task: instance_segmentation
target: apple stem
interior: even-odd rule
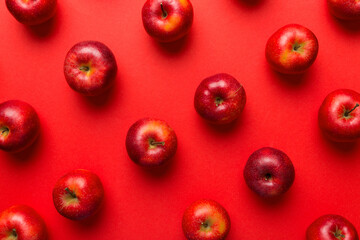
[[[336,227],[336,231],[335,232],[331,232],[334,234],[335,238],[340,239],[338,240],[343,240],[341,239],[345,238],[345,235],[342,234],[342,232],[338,227],[337,225]]]
[[[17,232],[15,228],[14,227],[12,230],[12,235],[15,237],[19,236],[17,234]]]
[[[3,128],[0,128],[1,133],[0,134],[4,136],[5,138],[9,133],[9,128],[5,127],[1,127]]]
[[[238,88],[230,97],[231,98],[235,97],[242,87],[242,86]]]
[[[163,4],[164,3],[160,3],[161,8],[162,12],[162,18],[166,18],[168,15],[168,14],[165,10]]]
[[[90,70],[91,69],[87,66],[82,66],[78,69],[85,72],[86,72]]]
[[[150,142],[151,145],[155,145],[156,146],[160,145],[164,146],[165,144],[165,142],[161,141],[163,142],[157,142],[153,140],[153,141]]]
[[[67,187],[66,186],[65,191],[70,194],[73,198],[76,198],[77,197],[76,194]]]
[[[356,109],[356,108],[360,106],[357,102],[356,104],[351,110],[347,110],[344,115],[346,116],[344,117],[348,117],[350,113]]]

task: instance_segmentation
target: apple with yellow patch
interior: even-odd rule
[[[53,189],[53,200],[56,210],[63,216],[72,220],[80,220],[88,217],[92,215],[98,211],[100,207],[104,197],[104,192],[102,183],[97,175],[87,170],[79,169],[78,170],[74,170],[68,173],[59,179]]]
[[[319,46],[318,41],[314,33],[305,27],[297,24],[290,24],[281,28],[270,37],[266,45],[266,59],[273,69],[281,73],[288,74],[296,74],[301,73],[308,69],[314,62],[317,56]]]
[[[155,39],[161,42],[171,42],[179,39],[186,35],[189,31],[192,25],[193,21],[193,8],[191,2],[188,0],[147,0],[144,5],[142,11],[142,18],[144,27],[148,34]]]
[[[191,204],[185,211],[183,216],[182,225],[183,230],[185,237],[189,240],[221,240],[225,239],[229,232],[231,224],[230,222],[230,218],[227,212],[224,207],[217,202],[213,200],[198,200]]]
[[[72,89],[87,96],[95,96],[101,94],[110,88],[114,84],[117,71],[117,64],[113,53],[105,44],[95,41],[85,41],[78,43],[71,48],[67,54],[64,64],[64,74],[67,82]]]

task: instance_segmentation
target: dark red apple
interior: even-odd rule
[[[224,73],[220,73],[209,77],[203,80],[198,87],[195,94],[194,101],[194,105],[196,110],[200,116],[212,123],[217,124],[227,124],[233,121],[239,117],[245,106],[246,100],[246,96],[245,91],[243,87],[235,78],[228,74]]]
[[[126,142],[126,148],[129,156],[133,162],[142,166],[151,167],[158,166],[163,164],[170,160],[174,155],[176,151],[177,147],[177,138],[175,133],[173,129],[164,121],[156,119],[149,118],[145,118],[139,120],[131,126],[127,133]]]
[[[292,163],[289,157],[283,152],[274,148],[266,147],[258,150],[251,154],[245,166],[243,174],[246,183],[250,189],[260,196],[264,198],[274,198],[279,196],[287,192],[292,185],[294,181],[295,175],[295,171]]]
[[[10,13],[14,16],[16,20],[23,24],[28,25],[35,25],[40,24],[45,22],[51,18],[55,15],[57,2],[56,0],[5,0],[8,9]]]
[[[220,204],[215,201],[211,200],[198,200],[190,205],[185,211],[183,217],[182,222],[182,226],[185,237],[189,240],[221,240],[225,239],[229,232],[231,224],[230,222],[230,218],[227,212]]]
[[[288,74],[294,74],[301,73],[308,69],[314,62],[317,56],[319,47],[317,38],[312,31],[303,26],[296,24],[290,24],[281,28],[270,37],[266,45],[266,59],[273,69],[281,73]]]
[[[171,42],[179,39],[186,35],[189,32],[193,22],[193,8],[191,2],[188,0],[147,0],[144,5],[142,11],[142,18],[144,27],[148,34],[152,37],[158,41],[163,42]]]
[[[348,89],[339,89],[330,93],[325,99],[320,107],[318,114],[318,123],[320,128],[324,134],[326,136],[330,139],[337,142],[348,142],[357,140],[360,136],[360,94],[352,90]]]
[[[327,0],[328,6],[330,10],[331,13],[336,17],[340,19],[349,20],[359,20],[360,18],[360,1],[358,0]]]
[[[22,101],[16,100],[10,100],[0,104],[0,149],[10,152],[17,152],[23,150],[29,146],[35,141],[39,134],[40,130],[40,124],[38,116],[36,112],[33,107],[26,103]]]
[[[67,54],[64,64],[64,74],[67,82],[72,89],[87,96],[95,96],[101,94],[110,88],[114,84],[117,71],[117,64],[114,56],[111,50],[101,42],[93,41],[84,41],[79,43],[78,43],[71,48]]]
[[[358,234],[353,224],[343,217],[342,216],[329,214],[330,215],[325,215],[320,217],[316,220],[307,228],[306,237],[307,240],[359,240]]]
[[[55,207],[59,213],[63,216],[72,220],[80,220],[88,217],[96,213],[99,209],[103,200],[104,196],[104,191],[102,183],[97,175],[87,170],[79,169],[70,172],[65,175],[58,180],[53,190],[53,200]]]
[[[47,240],[47,233],[46,226],[43,220],[35,210],[28,206],[24,205],[15,205],[3,211],[0,215],[0,240]]]

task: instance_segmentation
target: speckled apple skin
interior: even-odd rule
[[[142,9],[142,15],[143,25],[147,33],[152,37],[158,41],[163,42],[171,42],[179,39],[185,36],[190,31],[193,21],[193,16],[194,14],[192,5],[189,0],[147,0],[144,5]],[[161,3],[163,4],[163,8],[168,13],[167,17],[163,18],[163,15],[161,7]]]
[[[313,64],[316,59],[318,52],[319,46],[318,41],[314,33],[305,27],[297,24],[290,24],[283,27],[278,30],[268,39],[265,52],[266,58],[271,67],[275,70],[281,73],[288,74],[297,74],[301,73],[305,71]],[[293,48],[295,42],[302,44],[301,51],[294,51]]]
[[[15,239],[11,238],[12,230],[16,230],[17,238],[19,240],[47,240],[47,231],[46,226],[43,220],[35,210],[28,206],[24,205],[15,205],[3,211],[0,215],[0,240]]]
[[[360,104],[360,95],[358,92],[348,89],[339,89],[334,91],[327,95],[319,109],[318,114],[318,123],[320,128],[326,137],[333,141],[340,142],[347,142],[356,141],[360,136],[360,107],[357,108],[349,114],[349,117],[347,118],[342,117],[345,110],[351,110],[356,104],[356,103]]]
[[[45,22],[54,16],[56,12],[57,0],[35,0],[37,1],[32,0],[28,1],[20,0],[5,0],[8,9],[10,13],[14,16],[16,20],[23,24],[28,25],[37,25]]]
[[[139,120],[132,125],[128,131],[126,138],[126,148],[129,156],[132,161],[139,165],[146,167],[154,167],[162,165],[169,161],[175,154],[177,149],[177,137],[174,131],[165,121],[157,119],[149,118],[144,118]],[[149,139],[152,139],[157,142],[164,142],[164,145],[159,145],[154,148],[150,148]]]
[[[353,224],[343,217],[338,215],[329,214],[320,217],[313,222],[307,229],[306,234],[306,239],[309,240],[359,240],[358,234]],[[346,237],[335,237],[334,234],[337,228],[340,230],[342,235]]]
[[[246,102],[246,94],[243,86],[232,76],[228,74],[224,73],[220,73],[209,77],[203,80],[199,85],[195,93],[194,100],[194,105],[195,109],[200,116],[209,122],[215,124],[227,124],[232,122],[238,118],[241,114],[245,106]],[[219,97],[224,100],[221,104],[216,105],[216,98]]]
[[[70,172],[65,175],[58,180],[53,189],[53,193],[52,193],[54,205],[57,211],[63,216],[72,220],[81,220],[86,218],[94,214],[99,210],[104,198],[104,190],[101,181],[97,175],[87,170],[82,169],[78,169]],[[69,194],[64,188],[68,188],[75,193],[78,199],[78,204],[72,204],[66,205],[64,198]]]
[[[328,6],[331,13],[336,17],[340,19],[347,20],[359,20],[360,18],[360,1],[356,0],[327,0]]]
[[[245,166],[243,173],[245,181],[249,188],[261,197],[266,198],[274,198],[279,196],[287,192],[292,185],[294,181],[295,177],[295,172],[294,167],[289,157],[283,152],[274,148],[266,147],[258,150],[251,154]],[[271,174],[272,178],[271,180],[265,180],[266,174]]]
[[[193,203],[185,210],[182,221],[182,227],[185,237],[189,240],[222,240],[226,238],[230,230],[231,224],[229,215],[225,209],[218,202],[211,200],[207,200],[199,200]],[[210,218],[212,219],[213,223],[211,231],[201,231],[201,224]]]
[[[115,57],[111,50],[107,46],[100,42],[96,41],[84,41],[76,44],[70,49],[66,56],[64,64],[64,74],[67,82],[72,89],[86,96],[96,96],[102,94],[114,84],[117,72],[117,65]],[[79,69],[83,66],[89,67],[89,71],[85,72]]]
[[[4,136],[0,135],[0,149],[5,151],[12,152],[16,152],[24,150],[28,147],[35,141],[39,134],[40,130],[40,124],[38,116],[35,110],[32,106],[25,102],[18,100],[10,100],[0,104],[0,128],[6,127],[10,130],[8,135]]]

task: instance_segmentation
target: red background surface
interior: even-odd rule
[[[36,209],[45,219],[52,239],[128,239],[145,240],[184,239],[181,227],[182,212],[192,201],[202,198],[211,198],[221,203],[229,211],[232,226],[228,239],[304,239],[307,226],[321,214],[336,213],[345,216],[360,230],[359,144],[333,144],[322,137],[317,126],[317,110],[327,93],[338,88],[349,88],[359,91],[360,23],[341,23],[329,14],[324,0],[316,1],[260,0],[252,4],[239,0],[192,0],[195,13],[194,23],[190,35],[182,41],[168,45],[157,44],[148,36],[142,26],[141,15],[143,0],[121,1],[82,0],[78,1],[63,0],[58,2],[58,12],[55,19],[39,27],[28,28],[16,22],[7,10],[3,1],[0,8],[1,102],[10,99],[21,99],[33,105],[40,116],[42,127],[41,137],[31,148],[20,154],[0,153],[0,211],[16,203],[28,204]],[[76,43],[83,40],[99,40],[109,46],[115,54],[119,69],[116,86],[106,95],[92,99],[85,98],[70,89],[64,78],[62,68],[66,52]],[[289,23],[299,23],[311,29],[318,38],[321,47],[316,62],[306,74],[294,77],[286,77],[273,72],[266,63],[264,55],[265,44],[269,36],[280,27]],[[196,113],[193,106],[193,97],[196,87],[202,79],[218,72],[229,72],[244,85],[248,100],[241,119],[227,128],[218,128],[205,123]],[[179,144],[173,163],[160,171],[143,170],[130,161],[125,150],[125,136],[130,125],[140,118],[148,116],[166,120],[177,133]],[[65,173],[75,168],[86,168],[100,175],[105,188],[106,198],[102,211],[91,219],[83,222],[73,222],[60,216],[53,206],[51,192],[56,180]],[[293,161],[296,171],[295,184],[279,202],[269,203],[258,198],[246,186],[241,174],[247,158],[253,151],[264,146],[272,146],[285,151]]]

